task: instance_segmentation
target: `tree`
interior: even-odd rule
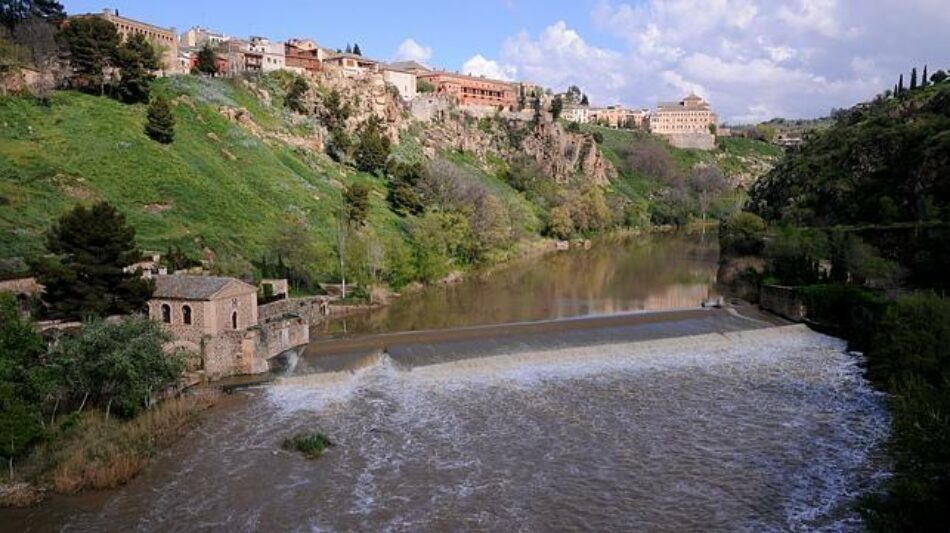
[[[64,379],[73,384],[72,393],[105,408],[107,417],[114,412],[126,417],[133,416],[142,410],[150,408],[165,389],[175,383],[184,369],[183,358],[177,353],[166,354],[163,346],[173,338],[160,324],[142,315],[137,315],[113,324],[99,318],[86,322],[78,336],[63,339],[50,355],[51,362],[65,373]]]
[[[199,73],[214,76],[219,73],[217,62],[217,54],[208,42],[199,51],[198,53],[195,67]]]
[[[148,102],[151,88],[151,84],[155,77],[153,72],[160,68],[159,58],[153,47],[142,34],[137,34],[130,37],[118,47],[116,58],[116,65],[120,70],[120,79],[117,89],[117,98],[126,103],[143,103]]]
[[[34,325],[21,317],[15,298],[10,293],[0,293],[0,456],[7,459],[10,477],[14,477],[13,466],[15,458],[24,455],[42,434],[42,415],[39,404],[43,394],[42,381],[36,379],[38,362],[45,352],[45,346]]]
[[[353,47],[352,52],[353,54],[358,56],[362,56],[362,52],[358,43],[355,43]]]
[[[938,70],[930,78],[933,83],[938,84],[944,82],[948,78],[948,74],[942,70]]]
[[[580,88],[576,85],[572,85],[566,90],[565,97],[568,102],[572,104],[578,104],[582,97],[582,93]]]
[[[285,97],[285,105],[294,112],[302,114],[309,114],[310,111],[303,99],[306,94],[310,89],[309,85],[305,79],[296,75]]]
[[[134,229],[128,224],[125,217],[107,202],[101,202],[90,207],[78,206],[64,215],[51,227],[46,236],[48,253],[55,255],[55,259],[43,259],[34,265],[38,280],[46,289],[41,298],[54,318],[75,318],[89,316],[107,316],[111,314],[125,314],[142,310],[154,289],[152,282],[142,278],[138,272],[127,272],[123,270],[140,259],[140,253],[136,246]]]
[[[897,91],[898,95],[899,95],[903,94],[904,90],[904,81],[903,74],[901,74],[899,78],[898,86]]]
[[[12,30],[18,24],[32,17],[38,18],[48,22],[58,22],[63,20],[66,16],[64,8],[58,1],[52,0],[6,0],[0,3],[0,22],[8,28]]]
[[[589,99],[587,95],[585,94],[581,97],[580,105],[585,106],[589,106]]]
[[[420,93],[429,93],[434,92],[435,88],[431,82],[425,79],[419,79],[417,83],[417,91]]]
[[[381,120],[374,116],[362,125],[358,134],[358,141],[354,156],[357,168],[362,171],[375,174],[383,171],[390,153],[391,141],[382,128]]]
[[[928,67],[929,66],[925,65],[922,73],[921,80],[921,84],[920,82],[921,87],[925,87],[927,86],[929,82],[928,73]]]
[[[727,183],[724,177],[717,167],[713,166],[707,166],[696,169],[690,177],[690,186],[695,192],[699,200],[703,224],[706,222],[708,212],[713,199],[727,187]]]
[[[147,115],[147,122],[145,128],[146,134],[152,139],[163,144],[171,144],[174,140],[174,134],[175,120],[169,102],[162,94],[153,99],[148,108]]]
[[[357,228],[365,225],[369,207],[369,188],[362,184],[356,183],[349,186],[345,189],[343,197],[347,223]]]
[[[917,70],[915,66],[912,70],[910,84],[910,90],[912,91],[916,89],[917,87]]]
[[[353,52],[353,50],[350,44],[348,42],[345,49],[345,53],[350,54],[354,53]]]
[[[564,103],[562,97],[558,94],[553,100],[551,104],[551,112],[553,120],[557,121],[560,117],[563,111]]]
[[[62,31],[62,36],[69,49],[71,66],[73,71],[72,83],[73,87],[83,90],[99,89],[99,94],[104,96],[107,83],[106,69],[114,66],[119,46],[119,36],[115,27],[112,23],[98,17],[83,17],[69,20]]]
[[[418,215],[424,211],[424,204],[416,189],[423,172],[420,164],[409,164],[393,161],[387,167],[389,190],[387,199],[393,211],[404,215],[409,214]]]

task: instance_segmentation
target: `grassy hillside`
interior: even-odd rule
[[[332,251],[336,233],[335,215],[345,186],[359,181],[371,189],[370,231],[390,255],[406,256],[405,221],[389,210],[386,202],[387,186],[385,179],[338,164],[312,149],[293,147],[273,137],[301,132],[281,106],[265,104],[238,82],[192,77],[181,77],[156,81],[155,90],[176,101],[174,112],[177,123],[175,143],[167,146],[153,142],[143,134],[146,106],[128,106],[112,100],[69,91],[55,93],[48,108],[26,97],[0,97],[0,271],[21,270],[25,259],[44,253],[43,233],[58,216],[76,204],[105,199],[118,207],[136,228],[141,248],[161,250],[177,245],[194,257],[200,257],[206,249],[213,251],[222,264],[235,263],[234,270],[247,270],[248,262],[292,247],[308,248],[312,268],[329,274],[336,267]],[[528,202],[508,185],[470,166],[468,170],[513,209],[525,212],[519,237],[537,229],[537,219]],[[224,107],[246,109],[254,120],[251,126],[229,120],[219,110]],[[396,152],[404,158],[411,145]]]

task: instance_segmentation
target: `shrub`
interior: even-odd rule
[[[746,212],[740,212],[731,218],[722,222],[719,235],[721,250],[725,253],[732,253],[746,255],[757,255],[763,251],[767,226],[765,221],[757,215]]]
[[[168,102],[165,97],[158,95],[149,105],[147,113],[147,123],[145,127],[145,132],[149,137],[157,142],[164,144],[171,144],[174,140],[174,134],[175,120]]]
[[[310,459],[319,459],[325,450],[336,445],[330,439],[321,433],[317,432],[310,432],[312,433],[298,434],[284,440],[282,444],[283,449],[291,451],[297,451],[303,454]]]
[[[932,294],[902,295],[887,310],[876,332],[868,358],[869,375],[878,383],[887,383],[901,377],[918,376],[930,385],[939,386],[950,381],[950,300]]]

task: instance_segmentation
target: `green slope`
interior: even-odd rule
[[[206,246],[220,253],[256,257],[287,227],[305,223],[316,233],[315,238],[330,240],[331,214],[340,201],[339,185],[359,179],[380,193],[374,195],[375,216],[385,216],[385,184],[379,178],[347,172],[318,154],[254,136],[249,130],[227,120],[218,111],[219,105],[238,105],[250,109],[257,124],[273,127],[282,123],[278,110],[265,111],[249,93],[225,81],[182,78],[173,82],[162,80],[156,88],[172,97],[188,94],[188,100],[175,105],[176,141],[167,147],[149,140],[143,133],[145,106],[127,106],[114,101],[73,92],[56,92],[50,107],[39,106],[27,98],[0,98],[0,257],[31,256],[42,252],[42,233],[53,219],[76,203],[102,199],[110,201],[124,211],[137,230],[140,243],[144,248],[162,248],[175,243],[195,253]]]

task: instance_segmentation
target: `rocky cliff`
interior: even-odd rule
[[[338,97],[347,110],[344,129],[354,135],[362,124],[373,117],[381,120],[395,146],[403,141],[407,135],[415,136],[422,146],[425,157],[432,159],[447,151],[460,151],[468,153],[483,161],[493,157],[511,163],[526,157],[532,159],[549,176],[561,184],[577,176],[599,185],[605,185],[617,173],[612,164],[602,156],[591,134],[569,132],[556,123],[546,119],[537,124],[518,113],[496,113],[481,117],[460,107],[450,98],[439,96],[420,96],[422,101],[411,106],[403,101],[397,92],[387,86],[381,74],[371,73],[360,76],[346,76],[340,70],[329,69],[306,77],[309,87],[303,98],[309,117],[299,116],[294,120],[311,125],[312,133],[304,137],[282,139],[290,144],[321,148],[329,135],[326,118],[334,112],[332,99]],[[266,87],[248,82],[248,88],[254,91],[264,103],[270,104],[277,95]],[[222,113],[238,122],[250,115],[239,109],[222,109]]]

